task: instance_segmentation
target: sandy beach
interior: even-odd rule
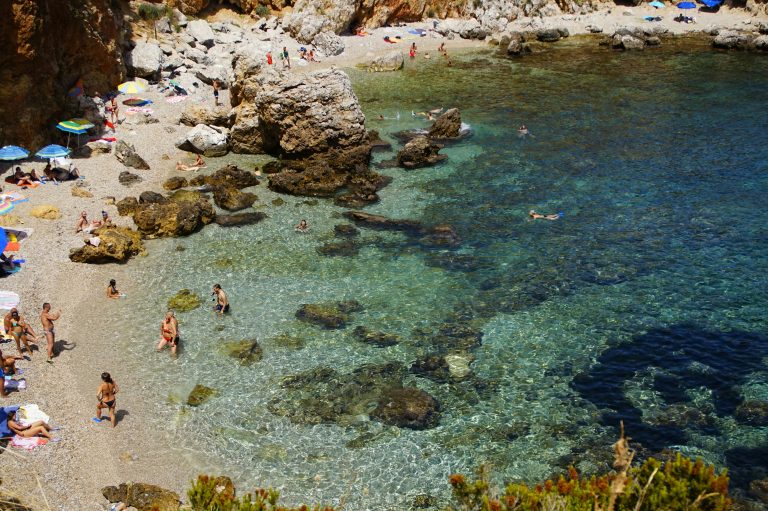
[[[8,219],[17,217],[17,226],[34,229],[33,235],[24,242],[18,257],[26,259],[21,271],[3,279],[2,288],[21,295],[20,311],[42,339],[39,315],[43,301],[63,313],[56,325],[58,355],[52,364],[45,363],[45,342],[41,340],[31,360],[18,363],[29,387],[2,400],[4,405],[35,403],[52,418],[52,425],[63,428],[55,434],[63,439],[30,452],[8,447],[9,452],[1,453],[0,475],[3,492],[15,494],[36,509],[75,510],[103,510],[109,507],[99,491],[102,487],[128,481],[145,482],[171,489],[183,495],[189,481],[197,475],[193,463],[179,463],[178,456],[162,434],[147,430],[146,416],[152,405],[147,403],[140,386],[130,375],[122,376],[110,333],[110,319],[128,306],[124,300],[107,300],[105,292],[109,278],[115,278],[121,291],[137,297],[143,292],[132,285],[134,271],[146,271],[140,256],[124,265],[89,265],[72,263],[68,257],[71,249],[82,245],[85,236],[75,233],[75,223],[81,211],[86,211],[90,219],[96,219],[104,209],[118,225],[132,226],[131,219],[118,216],[114,201],[149,190],[162,191],[162,183],[170,176],[191,177],[191,173],[174,170],[176,161],[192,162],[194,156],[177,149],[173,143],[190,128],[179,125],[179,116],[190,104],[213,106],[212,88],[205,86],[179,103],[168,103],[155,84],[141,96],[152,101],[152,114],[159,122],[151,124],[131,124],[123,104],[115,136],[133,145],[152,169],[138,170],[125,168],[111,153],[72,159],[84,179],[57,184],[49,183],[25,191],[4,183],[4,192],[21,191],[30,201],[21,203],[4,220],[7,227],[15,224]],[[757,19],[744,10],[723,8],[719,13],[696,13],[697,23],[687,25],[672,21],[678,10],[671,6],[659,11],[647,6],[614,8],[590,14],[518,20],[513,27],[521,31],[550,27],[565,27],[574,35],[588,33],[590,26],[603,28],[603,35],[611,35],[618,27],[647,25],[642,16],[663,16],[658,24],[676,35],[718,28],[744,29],[756,25]],[[420,47],[415,63],[406,58],[406,66],[418,66],[426,52],[435,52],[444,41],[449,52],[489,47],[486,41],[456,39],[448,40],[432,32],[427,37],[407,37],[408,27],[427,28],[427,23],[412,23],[406,27],[374,29],[368,37],[344,36],[346,47],[344,54],[307,65],[294,65],[290,73],[301,73],[330,66],[349,67],[396,49],[406,54],[412,41]],[[120,424],[113,430],[107,422],[93,423],[99,377],[102,371],[112,372],[121,388],[117,398]],[[48,204],[60,208],[61,218],[54,220],[33,218],[30,213],[33,207]],[[126,169],[140,176],[143,182],[126,187],[118,182],[118,174]],[[253,21],[221,10],[211,20]],[[24,170],[42,170],[44,162],[27,160],[20,164]],[[286,37],[283,42],[294,56],[300,44]],[[79,186],[91,193],[92,197],[73,196],[72,189]],[[146,339],[147,356],[154,356],[155,337]],[[403,35],[402,43],[387,44],[383,36]],[[220,168],[215,159],[210,159],[205,173]],[[9,355],[16,352],[13,342],[1,346]],[[146,320],[151,324],[160,323],[163,311],[158,311],[157,316]],[[219,101],[228,106],[229,93],[224,90]],[[153,242],[147,242],[147,250],[153,251]]]

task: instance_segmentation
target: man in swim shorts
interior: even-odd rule
[[[43,305],[40,317],[47,343],[47,352],[48,356],[47,361],[49,363],[53,363],[55,336],[54,322],[60,318],[61,314],[60,310],[55,313],[51,313],[51,304],[46,302]]]
[[[213,287],[213,295],[215,295],[216,303],[214,309],[219,316],[229,312],[230,306],[229,307],[228,297],[219,284],[215,284]]]

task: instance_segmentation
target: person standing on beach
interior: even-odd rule
[[[103,408],[107,408],[113,429],[116,425],[116,416],[115,412],[116,408],[116,393],[118,393],[119,389],[115,381],[108,372],[103,372],[101,375],[102,382],[99,387],[96,396],[98,400],[98,403],[96,407],[96,414],[93,420],[96,422],[101,422],[102,418],[101,411]]]
[[[215,106],[219,106],[219,96],[220,82],[217,80],[213,80],[213,91]]]
[[[213,295],[215,295],[216,304],[214,307],[214,309],[220,317],[224,314],[229,312],[230,308],[227,295],[218,283],[213,286]]]
[[[51,304],[46,302],[42,305],[42,310],[40,317],[47,344],[47,353],[48,355],[47,362],[53,364],[55,336],[54,321],[58,320],[61,316],[61,311],[59,310],[55,313],[51,313]]]
[[[267,52],[266,55],[266,60],[268,65],[273,65],[273,60],[271,52]]]
[[[4,327],[6,332],[12,335],[16,343],[20,356],[22,352],[21,344],[23,343],[30,357],[32,356],[32,350],[30,346],[30,342],[37,343],[37,338],[32,328],[20,315],[16,308],[12,308],[8,314],[4,317]]]
[[[283,47],[282,55],[284,66],[285,68],[290,69],[291,69],[290,58],[289,53],[286,46]]]

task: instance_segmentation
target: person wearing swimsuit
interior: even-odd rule
[[[25,426],[15,420],[16,418],[16,411],[12,411],[7,413],[7,422],[8,428],[16,435],[26,438],[30,438],[38,436],[51,440],[54,438],[49,434],[51,429],[49,425],[41,421],[38,421],[29,425]]]
[[[116,281],[113,279],[109,280],[109,284],[106,292],[107,298],[114,299],[119,299],[121,296],[120,292],[116,289]]]
[[[170,345],[172,356],[176,355],[179,338],[178,329],[178,324],[173,311],[168,310],[161,324],[160,330],[161,338],[156,348],[159,353],[166,345]]]
[[[96,415],[93,421],[98,422],[102,421],[101,411],[103,408],[107,408],[109,413],[111,423],[113,428],[116,426],[116,416],[115,412],[116,398],[116,393],[120,390],[108,371],[101,374],[102,383],[100,385],[96,396],[99,401],[96,408]]]

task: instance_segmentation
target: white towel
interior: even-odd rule
[[[18,422],[24,426],[30,425],[38,421],[41,421],[47,424],[51,418],[39,409],[38,405],[34,404],[28,404],[20,407],[17,413]]]

